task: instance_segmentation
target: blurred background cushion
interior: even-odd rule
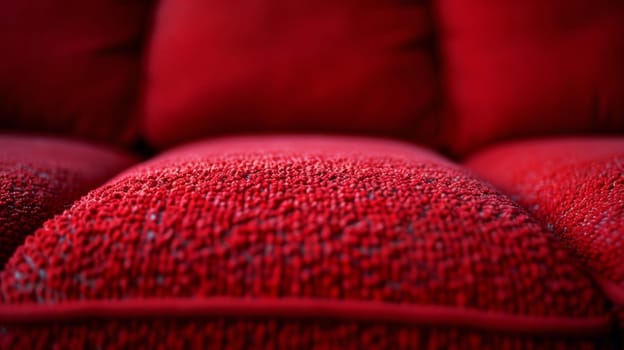
[[[147,66],[146,104],[142,127],[149,142],[160,148],[201,137],[229,133],[254,132],[344,132],[406,137],[430,144],[437,136],[439,89],[435,54],[434,25],[428,2],[392,0],[304,1],[268,1],[162,0],[158,8]]]
[[[115,174],[132,164],[134,159],[124,154],[101,147],[88,144],[44,137],[26,136],[0,135],[0,270],[6,262],[17,246],[23,243],[26,236],[33,233],[47,219],[69,207],[79,196],[101,184]]]
[[[604,290],[619,307],[624,309],[624,138],[572,138],[535,140],[504,144],[487,149],[469,159],[467,165],[499,187],[540,219],[545,227],[563,240],[565,244],[586,264]]]
[[[139,81],[139,66],[151,0],[56,0],[34,0],[24,1],[0,0],[0,130],[15,130],[51,133],[107,142],[131,142],[136,137],[137,127],[134,120]]]
[[[455,152],[465,154],[488,143],[509,138],[582,132],[587,133],[624,131],[624,26],[624,2],[609,0],[536,0],[514,1],[482,0],[437,0],[436,5],[440,20],[439,33],[448,108],[444,127],[449,133],[448,143]]]
[[[370,139],[277,136],[264,138],[233,138],[183,146],[127,171],[75,203],[71,209],[49,221],[20,247],[0,276],[2,302],[9,303],[0,312],[5,344],[16,346],[131,346],[139,344],[190,345],[277,347],[343,346],[352,347],[443,347],[468,345],[473,348],[584,346],[605,344],[610,327],[609,302],[548,232],[522,208],[468,172],[430,152],[404,144]]]

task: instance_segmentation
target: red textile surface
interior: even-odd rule
[[[605,339],[586,340],[573,338],[564,339],[549,337],[528,338],[524,335],[494,334],[457,328],[413,327],[403,325],[355,322],[279,320],[267,319],[261,322],[241,318],[216,320],[178,319],[84,321],[61,324],[57,322],[29,325],[19,325],[11,330],[23,336],[9,342],[10,338],[5,336],[5,344],[13,349],[48,349],[52,343],[63,349],[78,349],[91,348],[96,344],[104,344],[112,349],[132,349],[136,348],[155,349],[346,349],[465,349],[469,350],[532,349],[614,349],[614,345]]]
[[[116,173],[130,165],[132,161],[129,157],[109,150],[86,144],[42,137],[0,135],[0,270],[17,246],[23,243],[26,236],[33,233],[47,219],[69,207],[79,196],[99,185]]]
[[[624,132],[624,22],[624,2],[611,0],[535,0],[513,1],[485,0],[464,1],[460,0],[437,0],[437,5],[440,18],[440,41],[451,117],[446,119],[446,128],[450,133],[450,143],[455,151],[466,153],[486,143],[516,137],[576,132]]]
[[[564,318],[594,325],[594,320],[609,317],[609,303],[549,233],[516,204],[464,170],[426,151],[397,143],[364,139],[311,137],[235,138],[196,144],[174,150],[130,170],[79,200],[70,210],[48,222],[18,250],[0,276],[2,302],[16,304],[58,304],[58,308],[86,301],[149,303],[149,299],[206,300],[223,296],[257,303],[264,299],[341,300],[413,308],[435,306],[491,317],[499,313],[508,318],[531,317],[541,321]],[[270,311],[263,322],[213,315],[202,323],[189,323],[164,310],[162,316],[139,320],[145,313],[133,313],[96,323],[59,322],[56,318],[37,326],[31,343],[29,325],[4,319],[3,341],[11,344],[70,344],[87,339],[94,345],[125,344],[140,334],[150,334],[148,341],[173,346],[177,342],[212,341],[232,345],[253,341],[260,345],[312,345],[311,340],[328,345],[371,346],[377,343],[442,346],[449,342],[458,347],[466,344],[540,346],[577,344],[579,335],[532,337],[453,329],[451,318],[447,327],[395,327],[386,322],[297,320],[299,309],[294,306],[290,322],[273,321]],[[188,318],[201,318],[201,308],[188,311]],[[598,346],[603,340],[580,336],[582,340]],[[336,339],[337,334],[347,339],[342,343]]]
[[[218,134],[248,132],[343,132],[389,135],[419,138],[422,142],[434,140],[437,131],[438,79],[433,55],[434,51],[433,26],[428,2],[419,1],[385,0],[251,1],[163,0],[158,8],[149,56],[145,112],[142,127],[149,141],[160,148],[192,139]]]
[[[541,140],[512,143],[487,149],[469,159],[467,165],[505,191],[542,221],[547,228],[562,239],[586,264],[604,286],[605,292],[610,295],[614,302],[624,309],[624,138],[578,139]]]
[[[76,136],[91,140],[111,142],[128,141],[137,127],[131,119],[134,113],[138,86],[139,64],[143,32],[148,14],[149,0],[30,0],[26,1],[0,0],[0,129],[26,130]]]

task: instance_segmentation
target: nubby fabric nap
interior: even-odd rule
[[[278,348],[398,348],[402,347],[495,348],[607,347],[611,326],[610,303],[557,239],[524,209],[469,172],[425,150],[399,143],[371,139],[275,136],[208,141],[172,150],[142,165],[130,169],[75,203],[69,210],[47,222],[18,249],[1,275],[1,341],[16,348],[101,346],[130,347],[134,345],[195,346],[222,348]]]

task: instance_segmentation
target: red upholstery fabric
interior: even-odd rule
[[[259,322],[247,319],[199,320],[195,318],[183,319],[175,318],[150,320],[142,319],[130,321],[92,320],[67,323],[50,322],[10,328],[22,336],[18,342],[4,343],[14,345],[13,349],[24,349],[49,348],[49,344],[57,344],[64,349],[82,349],[94,344],[105,344],[112,349],[139,348],[196,349],[356,349],[464,349],[468,350],[481,349],[485,350],[512,349],[616,349],[615,344],[607,340],[597,338],[590,342],[576,337],[542,337],[532,338],[522,334],[490,333],[445,327],[441,328],[425,326],[417,327],[392,323],[378,324],[355,322],[280,320],[265,319]]]
[[[445,83],[451,115],[445,127],[451,134],[449,142],[455,151],[466,153],[486,143],[516,137],[576,132],[624,132],[624,12],[624,2],[615,0],[536,0],[514,1],[482,0],[467,1],[457,0],[436,0],[440,20],[440,43],[444,60]]]
[[[147,96],[143,127],[149,141],[160,148],[201,137],[233,132],[344,132],[391,135],[418,138],[423,142],[435,139],[439,98],[437,73],[433,56],[433,26],[428,2],[395,0],[243,1],[181,0],[163,0],[159,7],[149,56]]]
[[[467,163],[470,167],[505,191],[539,218],[549,230],[561,238],[587,265],[615,303],[624,309],[624,138],[604,139],[586,139],[541,140],[514,143],[494,147],[472,157]]]
[[[308,137],[234,138],[196,144],[174,150],[128,171],[76,202],[71,209],[49,221],[20,247],[0,276],[2,302],[14,305],[0,310],[0,321],[6,327],[0,337],[7,345],[26,348],[48,346],[128,346],[141,342],[168,346],[208,344],[218,347],[250,345],[258,347],[370,347],[374,346],[503,348],[516,347],[549,348],[553,346],[605,346],[610,325],[609,302],[552,236],[518,205],[460,168],[429,152],[403,144],[365,139]]]
[[[40,137],[0,135],[0,269],[3,267],[17,246],[23,243],[26,236],[33,233],[47,219],[69,207],[75,199],[87,191],[94,188],[132,163],[132,159],[125,155],[103,148],[80,143]]]
[[[112,142],[127,141],[136,136],[136,126],[132,119],[136,102],[139,74],[139,63],[145,22],[149,14],[147,0],[32,0],[26,1],[0,0],[0,129],[26,130],[76,136],[92,140]]]

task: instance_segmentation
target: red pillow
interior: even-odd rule
[[[576,132],[607,132],[624,131],[624,22],[624,2],[609,0],[531,0],[515,1],[481,0],[468,1],[456,0],[438,0],[437,4],[441,22],[440,35],[451,110],[446,129],[452,133],[451,144],[455,150],[464,153],[490,142],[515,137]]]
[[[547,228],[562,239],[586,264],[616,305],[624,306],[624,138],[569,139],[528,141],[502,145],[488,149],[472,157],[467,163],[470,167],[505,191],[539,218]]]
[[[99,185],[116,173],[130,165],[133,160],[128,156],[103,148],[81,143],[42,137],[0,135],[0,269],[3,267],[17,246],[23,243],[26,236],[33,233],[47,219],[69,207],[79,196]]]
[[[136,128],[132,119],[138,86],[139,63],[149,0],[30,0],[26,1],[0,0],[0,129],[14,129],[57,133],[101,141],[129,141]]]
[[[0,324],[6,330],[0,337],[9,347],[132,347],[301,348],[306,347],[387,348],[444,348],[466,346],[473,348],[551,348],[571,346],[606,345],[611,323],[608,301],[541,225],[513,202],[462,169],[429,152],[402,144],[366,139],[304,137],[278,137],[223,140],[185,146],[129,171],[78,201],[70,210],[50,221],[22,246],[2,273]]]
[[[395,0],[239,1],[190,0],[163,0],[157,12],[154,34],[149,52],[147,96],[143,127],[149,141],[156,146],[165,147],[187,140],[215,134],[265,131],[344,132],[419,137],[424,142],[434,138],[437,120],[435,112],[438,102],[438,84],[433,55],[432,22],[429,5],[424,2]]]

